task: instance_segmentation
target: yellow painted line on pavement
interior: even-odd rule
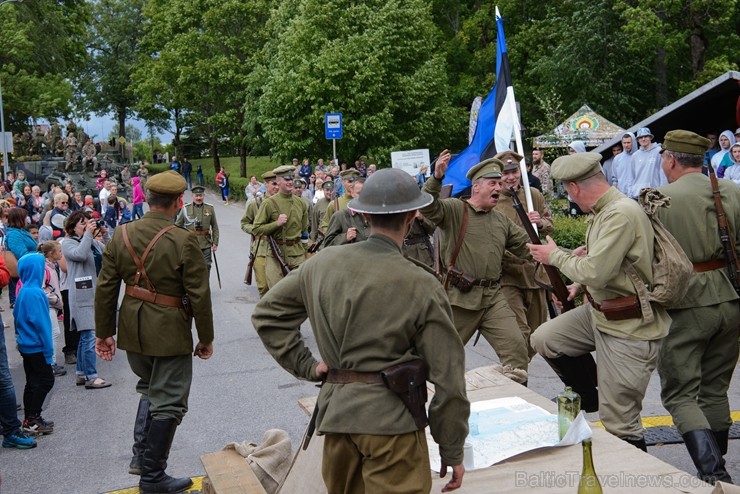
[[[188,493],[195,494],[200,494],[202,491],[202,482],[205,476],[200,476],[198,477],[192,477],[193,485],[187,490],[182,492]],[[102,493],[103,494],[141,494],[138,486],[131,487]]]
[[[644,428],[658,427],[663,426],[674,426],[674,424],[671,416],[670,415],[666,416],[650,416],[642,418],[642,424]],[[740,422],[740,411],[731,411],[731,418],[733,422]],[[603,424],[599,421],[593,423],[603,428]]]

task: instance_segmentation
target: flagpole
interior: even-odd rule
[[[519,115],[516,107],[516,103],[513,86],[513,84],[507,87],[507,100],[510,106],[509,111],[513,117],[514,133],[516,143],[517,153],[524,157],[524,150],[521,135],[521,128],[519,120]],[[534,211],[532,198],[525,159],[523,158],[519,163],[525,195],[526,204],[528,213]],[[497,18],[501,18],[500,13],[497,6],[495,8],[495,14]],[[537,231],[537,225],[533,224],[535,231]]]

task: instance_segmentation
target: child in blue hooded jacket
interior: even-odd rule
[[[18,261],[18,269],[19,277],[23,284],[17,296],[13,312],[15,323],[16,341],[23,360],[26,382],[23,397],[25,416],[22,427],[25,432],[31,434],[48,434],[53,432],[53,422],[47,422],[41,417],[42,406],[47,395],[54,385],[54,378],[52,366],[54,354],[51,323],[49,317],[49,304],[47,296],[43,289],[45,274],[45,260],[42,254],[27,254]]]

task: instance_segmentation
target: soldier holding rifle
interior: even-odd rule
[[[429,408],[428,424],[440,450],[442,478],[452,466],[452,477],[442,492],[458,489],[464,480],[463,447],[468,431],[469,402],[465,393],[464,348],[452,322],[452,314],[445,292],[432,274],[403,256],[400,247],[417,208],[430,204],[432,197],[420,191],[413,178],[401,169],[382,169],[368,178],[360,198],[353,199],[348,207],[365,215],[372,228],[368,240],[321,251],[267,293],[256,307],[251,321],[268,350],[284,368],[300,379],[324,382],[317,401],[316,429],[324,438],[322,474],[329,494],[379,493],[390,494],[428,494],[432,484],[425,430],[427,420],[425,407],[426,378],[436,386]],[[317,361],[305,345],[298,327],[309,317],[323,361]],[[336,270],[336,260],[341,258],[346,269]]]
[[[265,270],[268,290],[284,277],[286,269],[291,270],[297,268],[305,259],[305,249],[301,239],[301,234],[308,231],[308,208],[306,202],[293,194],[294,168],[289,165],[283,165],[273,170],[278,182],[278,193],[264,200],[258,211],[252,231],[255,236],[265,236],[270,248],[267,253]]]

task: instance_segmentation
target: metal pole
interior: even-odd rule
[[[334,164],[337,165],[338,165],[336,153],[336,139],[332,139],[333,143],[333,156]]]
[[[0,134],[2,141],[3,172],[3,180],[7,180],[7,170],[9,166],[7,151],[7,142],[5,134],[4,117],[3,103],[2,96],[2,87],[0,81]]]

